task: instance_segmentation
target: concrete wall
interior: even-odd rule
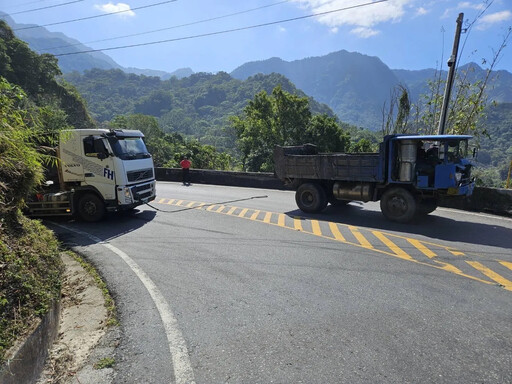
[[[45,361],[48,355],[49,349],[57,336],[60,316],[60,301],[54,301],[50,311],[42,318],[41,322],[32,334],[27,337],[18,347],[7,356],[7,361],[4,365],[0,367],[0,383],[5,384],[25,384],[35,383],[38,379],[44,367]]]
[[[512,215],[512,190],[476,187],[471,197],[461,199],[454,197],[445,197],[439,204],[444,207],[481,212],[488,212],[503,215]],[[283,183],[271,173],[232,172],[228,171],[221,171],[190,169],[190,175],[191,183],[222,185],[271,189],[285,189]],[[171,168],[156,168],[156,178],[160,181],[182,181],[181,169]]]

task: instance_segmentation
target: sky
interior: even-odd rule
[[[502,44],[512,24],[512,0],[287,0],[113,0],[0,0],[0,10],[10,15],[16,23],[45,25],[49,31],[60,32],[83,43],[93,49],[110,49],[102,51],[122,66],[171,72],[181,68],[190,68],[195,72],[230,72],[244,63],[277,57],[289,61],[323,55],[342,50],[378,57],[392,69],[404,69],[447,68],[446,62],[451,54],[458,15],[464,13],[463,33],[461,37],[458,64],[475,62],[486,68]],[[504,69],[512,72],[512,43],[501,51],[496,69]],[[129,45],[139,46],[116,49]]]

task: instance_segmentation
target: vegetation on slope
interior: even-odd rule
[[[55,59],[48,55],[38,55],[29,50],[25,43],[15,38],[11,30],[0,20],[0,360],[4,360],[6,351],[18,336],[24,333],[33,320],[43,315],[48,309],[52,300],[59,296],[61,267],[58,244],[52,232],[43,227],[38,221],[28,220],[21,213],[25,197],[37,188],[44,179],[43,163],[52,161],[50,148],[57,130],[73,126],[87,126],[92,123],[78,94],[70,86],[59,84],[55,77],[59,72]]]

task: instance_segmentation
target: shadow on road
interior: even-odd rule
[[[48,220],[44,220],[44,223],[54,231],[63,244],[72,246],[76,245],[81,246],[85,246],[98,243],[98,241],[108,241],[129,233],[136,231],[150,222],[157,216],[155,211],[144,210],[140,211],[136,209],[131,211],[108,214],[102,222],[93,223],[89,223],[69,218],[59,217],[52,218]],[[68,228],[76,232],[84,232],[88,234],[92,234],[98,240],[94,240],[88,236],[76,236],[76,233],[67,231],[63,227]]]
[[[362,227],[369,227],[385,231],[396,231],[425,236],[434,239],[472,244],[498,247],[512,249],[512,229],[503,225],[500,221],[490,224],[459,221],[433,214],[418,218],[407,224],[396,223],[386,220],[381,212],[364,209],[361,205],[351,204],[344,206],[329,206],[320,214],[308,214],[298,210],[286,212],[290,217],[299,216],[318,220],[334,222],[341,224]]]

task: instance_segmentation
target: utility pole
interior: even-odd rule
[[[440,135],[444,134],[449,103],[455,75],[456,63],[461,32],[462,30],[462,25],[464,14],[460,12],[457,21],[456,19],[457,24],[454,41],[452,52],[452,54],[447,62],[449,69],[445,90],[444,95],[443,103],[441,111],[441,115],[439,123],[438,134]]]

